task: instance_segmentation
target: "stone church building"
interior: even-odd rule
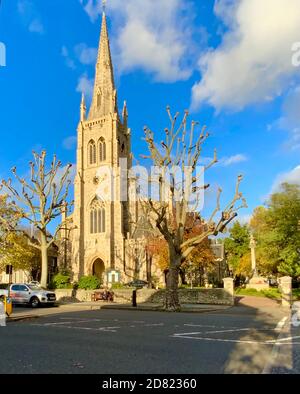
[[[83,95],[80,107],[80,120],[77,132],[77,171],[75,181],[74,213],[67,218],[69,230],[64,230],[65,234],[61,234],[61,238],[66,244],[62,251],[59,265],[71,270],[73,274],[73,279],[77,280],[84,275],[94,275],[100,278],[104,284],[119,282],[131,282],[133,278],[150,279],[147,274],[146,263],[145,237],[141,234],[137,235],[137,228],[132,224],[138,221],[137,203],[130,201],[130,182],[121,181],[122,171],[126,179],[128,170],[131,166],[132,159],[131,152],[131,132],[128,126],[128,116],[127,107],[125,101],[121,117],[118,109],[117,98],[106,16],[103,12],[100,40],[97,60],[93,95],[90,109],[88,111]],[[103,175],[110,171],[114,173],[111,184],[104,182]],[[154,267],[156,276],[161,277],[162,273]],[[121,171],[120,167],[121,161],[123,164]]]

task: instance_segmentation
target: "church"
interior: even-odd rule
[[[117,98],[106,16],[103,11],[101,32],[96,67],[93,95],[91,105],[88,111],[83,95],[80,107],[80,120],[77,131],[77,152],[76,175],[74,187],[74,211],[71,216],[63,218],[68,224],[65,234],[60,235],[67,245],[63,247],[59,264],[72,272],[74,282],[84,276],[96,275],[106,286],[113,283],[127,283],[135,279],[151,281],[153,274],[153,268],[157,277],[164,277],[159,269],[152,267],[149,272],[147,265],[146,236],[137,230],[138,212],[137,202],[130,201],[130,182],[123,181],[132,165],[131,142],[131,131],[128,127],[128,115],[126,101],[120,116],[118,108]],[[111,184],[103,188],[103,178],[101,174],[107,172],[107,168],[114,174]]]

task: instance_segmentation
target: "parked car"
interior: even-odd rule
[[[148,287],[148,282],[141,280],[135,280],[125,285],[128,287],[130,287],[141,288]]]
[[[269,285],[272,287],[278,287],[279,284],[277,279],[273,278],[269,278],[268,281]]]
[[[25,304],[29,305],[33,308],[36,308],[42,305],[54,305],[56,301],[56,296],[54,292],[48,291],[38,286],[30,284],[12,284],[9,289],[5,290],[0,290],[0,297],[11,295],[10,296],[14,304]]]

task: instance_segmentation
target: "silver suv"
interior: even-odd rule
[[[29,304],[32,308],[36,308],[42,305],[53,305],[56,301],[56,296],[54,292],[48,291],[36,285],[28,284],[14,284],[10,286],[10,296],[14,304]]]

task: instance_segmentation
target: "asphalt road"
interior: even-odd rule
[[[194,314],[169,314],[158,312],[147,312],[106,310],[64,313],[21,322],[9,323],[7,327],[0,328],[0,373],[25,374],[43,373],[94,374],[162,374],[247,373],[300,373],[300,328],[291,328],[290,324],[286,324],[288,315],[279,309],[270,313],[257,311],[251,308],[236,307],[222,312]]]

